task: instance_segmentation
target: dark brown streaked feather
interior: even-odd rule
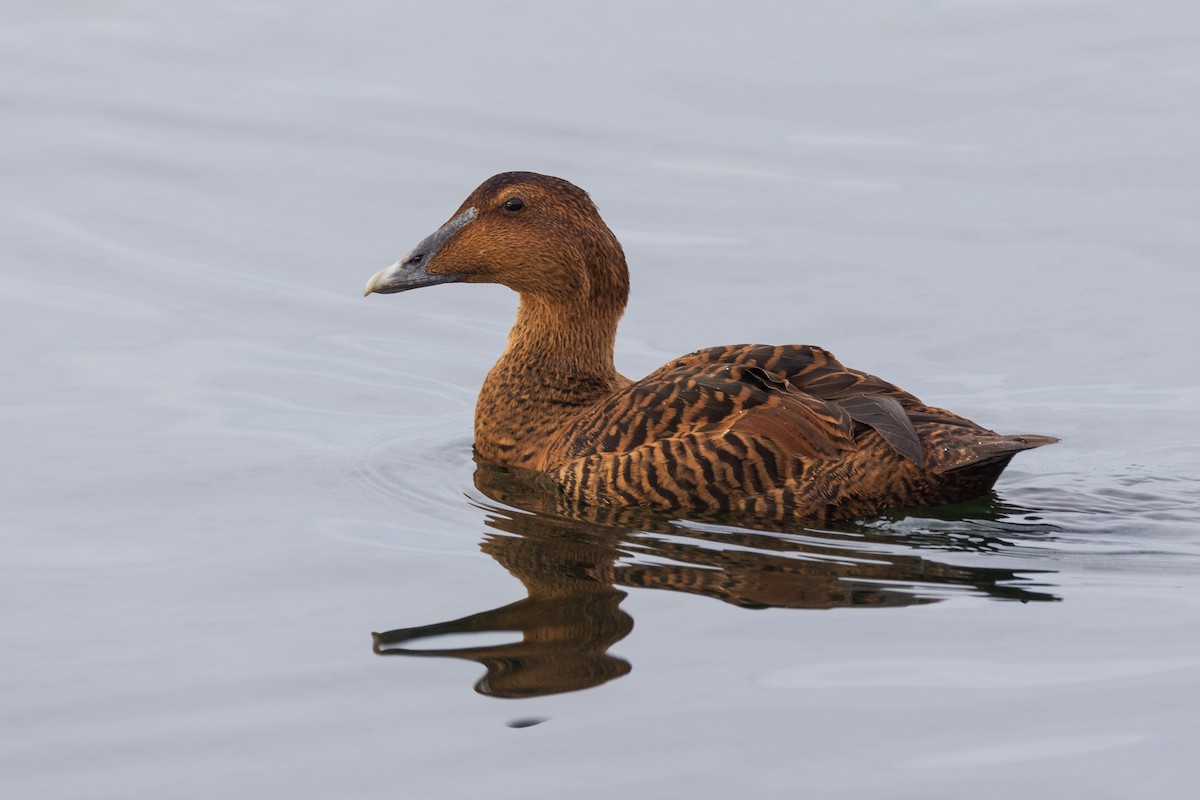
[[[852,417],[839,407],[804,396],[788,396],[767,407],[757,408],[742,415],[728,426],[729,431],[770,440],[795,456],[816,457],[835,457],[855,449]]]

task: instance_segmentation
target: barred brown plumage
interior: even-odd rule
[[[451,219],[400,260],[371,278],[365,292],[391,293],[446,282],[498,282],[520,293],[520,305],[506,350],[486,378],[476,406],[475,448],[485,461],[544,473],[558,486],[562,503],[638,507],[683,514],[722,513],[781,521],[863,517],[888,508],[924,506],[970,499],[989,490],[1014,453],[1057,441],[1049,436],[1003,436],[943,409],[931,407],[881,378],[844,367],[828,352],[812,345],[733,345],[697,350],[634,382],[618,374],[612,361],[616,330],[628,297],[628,273],[622,248],[585,192],[563,179],[517,171],[494,176],[475,189]]]

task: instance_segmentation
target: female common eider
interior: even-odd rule
[[[933,505],[970,499],[987,492],[1015,453],[1057,441],[1053,437],[1001,435],[947,411],[929,406],[881,378],[843,367],[830,353],[816,346],[743,344],[697,350],[634,382],[616,372],[613,359],[616,330],[628,297],[628,272],[622,248],[585,192],[564,179],[515,171],[490,177],[469,196],[452,218],[400,260],[370,278],[364,294],[396,292],[450,282],[504,284],[520,294],[519,309],[506,349],[483,383],[475,412],[475,449],[483,461],[545,473],[569,503],[707,515],[717,513],[781,522],[858,518],[891,508]]]

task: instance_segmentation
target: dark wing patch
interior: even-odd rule
[[[892,448],[921,467],[925,465],[920,439],[906,411],[899,401],[889,395],[858,395],[837,400],[836,404],[847,411],[854,421],[867,425],[877,431]]]

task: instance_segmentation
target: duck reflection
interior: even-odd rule
[[[486,505],[489,528],[480,547],[526,586],[528,598],[508,605],[446,622],[373,634],[376,654],[470,659],[484,666],[487,674],[474,687],[481,694],[508,698],[542,696],[594,687],[630,672],[629,663],[606,652],[633,629],[633,619],[619,607],[626,594],[620,587],[656,588],[706,596],[745,608],[830,608],[850,606],[900,606],[934,602],[954,591],[1023,602],[1057,600],[1030,580],[1036,572],[950,565],[917,553],[933,550],[996,550],[1009,548],[1003,523],[995,523],[983,532],[962,523],[963,517],[995,519],[1014,510],[987,503],[961,509],[956,530],[952,513],[942,515],[947,530],[897,535],[897,523],[843,528],[836,531],[759,531],[701,523],[683,523],[651,516],[562,508],[557,493],[534,474],[480,463],[474,478],[480,492],[509,508]],[[509,643],[439,649],[414,648],[409,643],[439,635],[517,633],[521,639]]]

